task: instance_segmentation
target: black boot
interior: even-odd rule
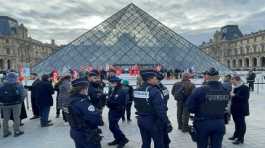
[[[116,140],[113,141],[108,143],[109,146],[117,145],[118,143],[118,141]]]
[[[237,137],[236,136],[232,136],[232,137],[227,138],[232,141],[235,140],[236,140]]]
[[[244,140],[242,139],[238,139],[232,143],[236,145],[237,145],[245,143],[244,142]]]
[[[126,138],[120,142],[119,143],[117,147],[118,148],[122,148],[130,141]]]

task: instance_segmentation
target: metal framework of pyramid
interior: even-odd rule
[[[46,73],[56,69],[61,73],[63,73],[71,68],[78,69],[83,66],[87,65],[91,65],[94,67],[104,67],[109,64],[118,65],[132,65],[136,64],[145,65],[153,65],[160,64],[169,69],[177,69],[184,70],[193,67],[198,72],[202,72],[206,70],[210,67],[214,67],[225,73],[230,71],[229,69],[201,51],[200,49],[170,29],[157,20],[135,5],[134,4],[130,4],[113,15],[97,26],[82,35],[67,45],[48,57],[38,64],[33,67],[33,71],[39,73]]]

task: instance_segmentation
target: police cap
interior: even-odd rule
[[[157,72],[158,77],[157,75],[157,77],[159,81],[163,80],[164,79],[164,75],[160,72]]]
[[[158,73],[156,71],[152,70],[145,70],[147,71],[142,71],[141,74],[142,79],[145,81],[150,78],[156,77],[157,79],[158,77]]]

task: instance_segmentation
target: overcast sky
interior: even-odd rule
[[[228,24],[238,24],[244,34],[265,29],[265,0],[134,0],[130,1],[122,0],[45,0],[0,0],[0,15],[5,15],[10,16],[16,19],[27,27],[32,37],[39,40],[46,42],[53,38],[58,42],[56,43],[64,44],[69,42],[98,24],[111,15],[132,2],[166,25],[185,37],[193,43],[198,44],[204,40],[208,40],[213,33],[222,26]]]

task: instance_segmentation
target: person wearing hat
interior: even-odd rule
[[[197,148],[207,148],[210,141],[210,146],[213,148],[222,148],[222,143],[225,132],[225,120],[224,120],[226,108],[229,100],[230,100],[230,96],[229,92],[225,89],[219,80],[220,79],[219,72],[214,68],[210,68],[207,73],[208,80],[206,84],[201,87],[195,89],[189,97],[186,102],[186,106],[188,111],[195,114],[193,125],[196,132],[197,133],[195,141],[197,142]]]
[[[114,141],[113,141],[107,144],[110,145],[119,145],[116,147],[120,148],[123,148],[129,141],[119,127],[118,123],[119,121],[122,117],[124,113],[126,105],[126,96],[127,96],[126,92],[122,89],[121,80],[121,79],[115,76],[114,76],[109,79],[112,88],[109,94],[107,102],[107,105],[109,109],[108,117],[109,123],[109,128],[112,133],[114,137]]]
[[[231,92],[232,100],[231,108],[231,112],[235,125],[235,131],[232,137],[229,138],[229,140],[236,140],[232,143],[237,145],[239,144],[243,144],[244,142],[244,138],[246,131],[246,126],[245,117],[249,115],[249,98],[250,94],[249,89],[247,86],[242,83],[240,76],[236,75],[234,76],[233,76],[231,81],[234,87],[233,91]]]
[[[0,88],[0,104],[2,105],[3,117],[3,137],[7,137],[11,135],[11,132],[9,131],[9,127],[8,123],[10,119],[11,114],[13,115],[14,127],[14,137],[20,136],[20,135],[24,134],[24,132],[20,130],[19,125],[20,127],[20,116],[22,104],[26,95],[23,86],[18,83],[18,78],[17,74],[13,72],[9,72],[6,77],[6,81],[4,83]]]
[[[127,80],[122,80],[122,87],[126,93],[127,94],[126,107],[124,114],[122,117],[122,121],[125,121],[125,112],[127,116],[127,121],[130,122],[131,120],[131,109],[133,98],[133,87],[129,85],[129,81]]]
[[[142,148],[150,148],[152,139],[154,142],[154,148],[165,148],[169,146],[165,143],[165,142],[164,138],[165,132],[169,133],[173,129],[169,120],[167,116],[165,102],[164,104],[163,96],[161,92],[157,86],[159,82],[158,77],[158,75],[156,71],[143,71],[145,72],[141,72],[141,76],[144,82],[141,86],[134,91],[134,102],[136,110],[137,120],[138,126],[140,130],[142,141]],[[164,128],[164,127],[166,127],[166,132]]]
[[[102,138],[100,135],[101,131],[99,130],[98,126],[102,125],[102,119],[100,114],[93,105],[88,98],[87,94],[88,90],[88,81],[81,78],[80,80],[80,78],[75,80],[72,83],[72,87],[69,99],[69,103],[67,117],[69,123],[71,128],[70,129],[70,135],[73,140],[74,140],[75,146],[77,148],[101,148],[101,146],[100,142]]]
[[[183,132],[188,132],[189,127],[188,125],[189,119],[189,115],[190,115],[185,105],[187,99],[191,94],[195,86],[190,80],[191,77],[189,73],[185,72],[182,75],[182,80],[179,82],[177,82],[174,84],[171,92],[177,102],[177,111],[178,129],[181,130]]]

